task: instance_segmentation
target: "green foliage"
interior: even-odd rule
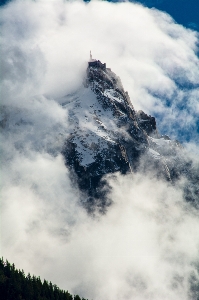
[[[36,277],[29,274],[26,276],[23,270],[16,269],[14,264],[11,265],[7,260],[5,262],[2,257],[0,260],[0,299],[3,300],[82,300],[78,295],[72,296],[68,291],[64,291],[60,289],[55,285],[45,280],[42,283],[40,277]]]

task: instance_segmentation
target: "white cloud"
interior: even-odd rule
[[[158,115],[161,113],[166,121],[162,127],[163,129],[168,118],[174,127],[182,123],[176,112],[181,112],[182,107],[178,107],[179,96],[183,99],[185,111],[190,102],[185,100],[188,96],[187,91],[181,88],[179,84],[184,88],[187,84],[198,85],[198,70],[199,62],[196,55],[198,36],[197,32],[186,29],[175,23],[170,16],[157,10],[145,8],[139,4],[125,3],[114,4],[101,1],[92,1],[88,4],[81,1],[50,1],[40,0],[35,2],[18,0],[8,5],[3,11],[2,24],[4,36],[3,40],[2,53],[5,53],[3,68],[5,79],[4,84],[5,88],[4,97],[5,100],[10,89],[10,98],[13,93],[19,95],[22,91],[31,94],[43,92],[54,97],[63,95],[74,90],[81,84],[90,50],[92,50],[93,56],[108,64],[121,78],[125,88],[129,93],[136,109],[142,109],[149,113]],[[198,105],[198,96],[191,103],[193,112]],[[170,104],[169,110],[165,102],[165,98]],[[191,111],[186,113],[191,116]],[[193,123],[197,121],[195,117]]]
[[[117,4],[95,1],[86,4],[81,1],[27,1],[17,0],[1,8],[2,18],[1,52],[4,58],[2,62],[2,109],[1,118],[4,128],[1,135],[2,145],[2,203],[2,254],[18,267],[50,280],[73,293],[79,293],[83,296],[92,299],[189,299],[189,278],[198,256],[198,216],[189,205],[183,202],[181,187],[175,189],[159,181],[139,176],[110,179],[113,189],[111,196],[114,202],[105,216],[89,217],[80,205],[78,191],[71,186],[68,171],[60,154],[64,141],[68,134],[67,113],[58,103],[56,99],[77,89],[82,84],[90,49],[94,57],[106,63],[122,80],[124,87],[129,93],[135,109],[142,109],[149,114],[158,113],[162,119],[159,125],[173,135],[181,128],[195,126],[198,109],[198,89],[187,90],[180,87],[180,84],[198,84],[198,80],[197,33],[174,23],[170,16],[137,4],[123,3]],[[193,141],[187,146],[195,152],[197,158],[197,144]],[[195,128],[192,133],[192,138],[196,138]]]
[[[23,159],[23,163],[28,170],[20,171],[27,175],[30,171],[31,176],[23,182],[25,184],[7,188],[5,196],[3,220],[5,234],[3,236],[3,251],[9,259],[13,259],[16,263],[27,270],[40,275],[58,284],[74,293],[78,293],[86,297],[98,299],[144,299],[189,299],[189,284],[190,276],[194,271],[193,263],[197,261],[198,255],[198,217],[190,205],[184,203],[182,199],[181,190],[168,186],[164,183],[138,176],[130,177],[119,177],[111,182],[113,187],[112,198],[114,202],[106,214],[95,219],[87,216],[81,207],[77,205],[77,197],[70,187],[65,168],[61,162],[60,158],[53,160],[46,157],[38,157],[32,164]],[[30,189],[28,183],[36,185]],[[46,175],[50,168],[53,173]],[[48,183],[50,179],[51,185],[50,192]]]

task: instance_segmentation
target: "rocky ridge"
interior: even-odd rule
[[[84,85],[80,90],[71,95],[67,95],[62,105],[68,109],[70,129],[70,135],[65,144],[63,151],[66,164],[71,170],[72,178],[78,185],[84,196],[84,202],[87,207],[97,207],[102,210],[110,203],[107,196],[108,186],[103,176],[117,172],[124,174],[131,172],[153,172],[155,175],[173,183],[181,177],[192,178],[192,186],[197,179],[193,173],[191,160],[187,159],[182,146],[178,141],[173,141],[167,136],[160,136],[157,130],[155,118],[147,115],[142,111],[136,111],[133,106],[129,97],[128,93],[124,91],[120,78],[113,72],[98,60],[93,60],[91,56],[91,60],[88,63]],[[187,200],[197,201],[198,196],[197,188],[193,193],[193,185],[187,193]]]

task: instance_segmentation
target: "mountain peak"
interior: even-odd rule
[[[99,69],[106,70],[106,63],[102,64],[100,60],[92,59],[92,54],[88,63],[88,67],[101,68]]]
[[[81,91],[75,94],[66,106],[68,110],[71,133],[65,144],[63,151],[66,164],[70,169],[74,182],[76,182],[83,195],[85,205],[90,209],[96,206],[103,211],[109,203],[108,194],[108,186],[105,179],[106,175],[118,172],[122,174],[133,173],[140,171],[145,172],[153,171],[157,176],[172,182],[176,180],[182,173],[185,173],[185,164],[181,154],[182,149],[177,141],[172,141],[168,138],[161,137],[157,131],[155,118],[141,111],[136,112],[129,97],[128,92],[125,92],[120,79],[110,68],[106,68],[106,64],[98,60],[94,60],[90,54],[84,87]]]

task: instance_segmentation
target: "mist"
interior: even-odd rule
[[[1,9],[1,123],[1,255],[19,268],[48,280],[72,293],[90,299],[151,299],[156,300],[171,299],[193,300],[195,296],[191,290],[191,278],[198,282],[199,276],[197,269],[199,249],[199,212],[183,199],[183,188],[186,183],[183,179],[175,186],[145,174],[117,175],[106,178],[112,188],[109,197],[113,201],[106,214],[89,215],[81,205],[79,192],[71,183],[69,171],[66,167],[61,152],[65,141],[69,133],[68,111],[59,104],[61,99],[81,88],[85,74],[90,49],[94,58],[104,61],[121,79],[136,110],[142,109],[146,113],[156,116],[159,131],[182,141],[194,163],[198,166],[198,130],[197,126],[198,108],[199,61],[197,56],[198,33],[178,25],[168,14],[133,3],[109,3],[102,1],[92,1],[86,4],[81,1],[19,1],[12,1]]]

